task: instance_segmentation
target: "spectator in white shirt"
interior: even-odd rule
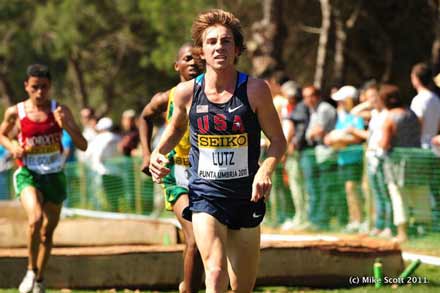
[[[101,181],[105,195],[106,193],[107,205],[111,211],[117,211],[118,207],[119,197],[123,195],[123,184],[121,176],[120,177],[121,172],[115,162],[109,162],[109,160],[118,156],[119,154],[117,146],[120,140],[120,136],[112,132],[113,124],[112,120],[106,116],[100,119],[96,125],[96,129],[98,132],[97,136],[93,139],[88,148],[85,155],[86,161],[90,164],[90,168],[100,176]]]
[[[422,148],[428,149],[431,148],[431,141],[434,136],[437,135],[440,127],[440,99],[434,92],[430,90],[433,80],[431,69],[424,63],[419,63],[414,65],[411,74],[411,81],[413,86],[417,92],[417,94],[412,100],[410,108],[416,114],[420,121],[422,126],[421,143]]]
[[[424,63],[419,63],[414,65],[411,74],[411,81],[413,86],[416,90],[417,94],[413,99],[411,105],[411,109],[418,117],[422,126],[421,139],[421,147],[427,149],[431,149],[436,155],[438,152],[438,148],[435,137],[439,132],[440,126],[440,98],[430,89],[433,84],[433,78],[431,69]],[[440,173],[437,167],[439,163],[439,159],[437,158],[433,161],[434,167],[431,169],[430,192],[433,204],[433,211],[434,222],[438,222],[440,218]]]

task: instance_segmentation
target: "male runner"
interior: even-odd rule
[[[188,155],[190,147],[189,140],[189,133],[187,129],[186,133],[177,146],[168,155],[169,162],[168,167],[173,171],[162,181],[165,195],[166,209],[174,212],[182,227],[184,233],[186,245],[184,253],[184,280],[179,286],[179,292],[197,292],[201,284],[203,269],[201,259],[195,243],[193,231],[191,222],[182,218],[182,210],[188,206],[188,172],[189,162]],[[148,168],[150,160],[151,148],[151,140],[153,125],[153,118],[167,111],[167,121],[171,118],[174,107],[174,94],[175,88],[164,92],[157,93],[145,107],[142,113],[142,118],[139,127],[144,159],[142,168],[143,172],[149,175]],[[179,49],[176,62],[174,66],[175,70],[179,73],[181,81],[186,81],[191,79],[198,75],[201,71],[200,64],[196,61],[199,57],[193,50],[192,44],[185,44]]]
[[[58,224],[62,203],[66,197],[66,182],[63,167],[64,161],[61,142],[62,130],[65,129],[71,137],[77,149],[83,150],[87,149],[87,144],[68,107],[59,104],[48,97],[51,84],[51,76],[47,67],[39,64],[29,65],[27,72],[27,77],[24,83],[24,88],[28,95],[27,99],[7,109],[0,127],[0,143],[5,146],[16,159],[19,167],[14,175],[14,186],[28,217],[28,270],[19,287],[19,293],[27,293],[32,291],[36,293],[46,292],[43,280],[45,267],[51,252],[53,232]],[[18,144],[14,143],[8,136],[15,126],[19,128]]]
[[[156,148],[151,155],[150,170],[156,182],[167,175],[171,170],[163,165],[169,161],[165,156],[178,142],[186,130],[189,120],[191,148],[190,155],[189,209],[184,210],[184,217],[192,220],[196,242],[204,264],[206,279],[206,292],[226,292],[228,285],[228,275],[232,291],[237,292],[252,292],[255,282],[259,258],[260,238],[260,224],[263,219],[265,211],[264,200],[269,197],[272,174],[281,157],[285,153],[286,143],[268,86],[263,80],[252,78],[236,70],[235,65],[238,57],[245,48],[239,20],[231,13],[216,9],[200,14],[193,23],[192,34],[196,48],[201,50],[201,56],[206,64],[206,74],[198,76],[195,80],[183,82],[176,87],[174,98],[174,109],[173,116]],[[260,151],[260,135],[261,129],[270,142],[267,152],[267,157],[259,167],[258,163]]]

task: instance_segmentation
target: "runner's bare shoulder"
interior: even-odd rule
[[[174,101],[175,105],[188,105],[191,103],[193,94],[194,86],[194,80],[188,80],[190,81],[185,81],[178,84],[176,87],[174,95]]]
[[[16,105],[12,106],[11,106],[6,109],[4,117],[4,122],[8,123],[13,124],[15,123],[18,117],[18,109]]]
[[[249,101],[252,107],[252,110],[255,111],[259,108],[263,107],[268,106],[268,103],[272,103],[272,99],[271,95],[270,90],[267,84],[264,80],[252,77],[249,77],[247,85],[247,92]]]

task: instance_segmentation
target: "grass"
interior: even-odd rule
[[[253,292],[262,292],[267,293],[272,292],[276,293],[299,292],[328,293],[352,293],[387,292],[393,291],[397,292],[426,293],[435,293],[440,292],[440,268],[435,266],[427,265],[422,264],[417,270],[415,276],[425,278],[430,283],[426,284],[416,284],[400,286],[397,290],[392,290],[390,285],[377,289],[373,286],[363,286],[339,289],[317,289],[293,287],[257,287]],[[109,290],[72,290],[65,289],[61,290],[47,290],[48,293],[114,293],[119,292],[123,293],[160,292],[178,292],[176,291],[150,291],[114,290],[115,289]],[[0,289],[0,293],[18,293],[18,289]]]
[[[411,238],[408,242],[401,245],[402,250],[407,251],[415,252],[428,255],[440,257],[440,233],[430,233],[422,237]]]

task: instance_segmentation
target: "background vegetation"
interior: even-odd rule
[[[312,83],[319,85],[326,91],[333,85],[347,83],[358,85],[371,78],[381,81],[398,83],[408,98],[413,94],[409,80],[409,72],[412,65],[420,61],[432,62],[436,68],[438,63],[439,0],[389,0],[385,1],[341,0],[190,0],[103,0],[97,1],[75,0],[9,0],[0,2],[0,109],[24,99],[23,82],[25,70],[28,64],[39,62],[48,64],[53,72],[54,80],[53,96],[77,110],[86,105],[96,107],[101,115],[108,114],[118,119],[123,109],[130,107],[140,110],[156,91],[165,89],[175,84],[178,80],[172,66],[177,49],[184,42],[190,40],[190,30],[192,21],[197,14],[209,8],[223,8],[231,11],[241,19],[247,42],[248,51],[240,60],[240,69],[259,75],[270,69],[282,69],[301,84]]]

